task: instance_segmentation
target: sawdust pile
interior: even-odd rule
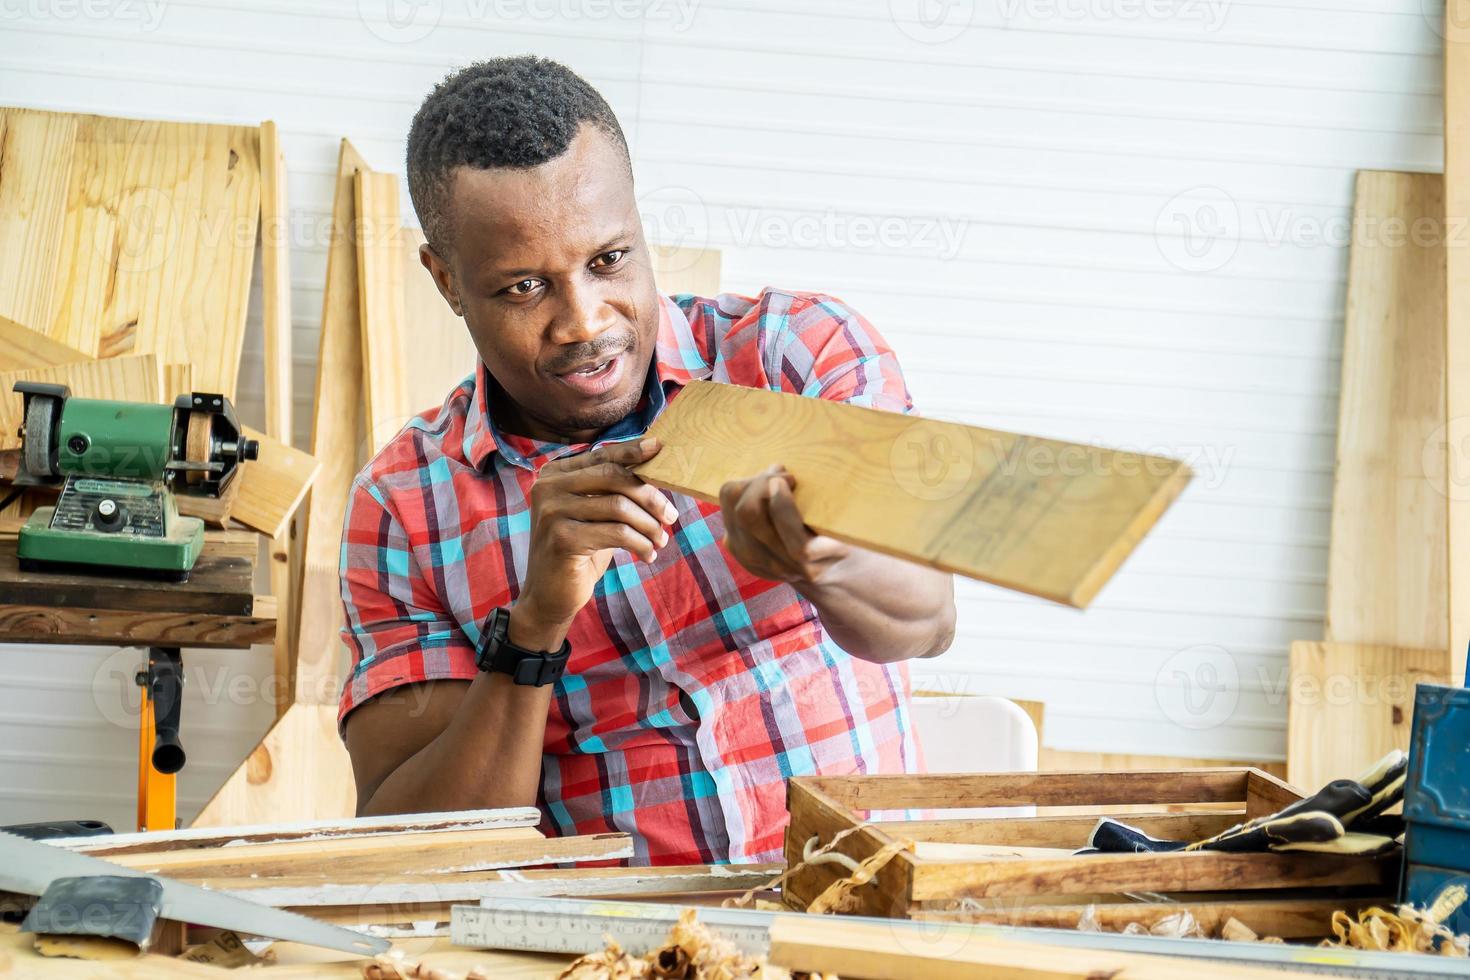
[[[763,959],[747,956],[728,940],[714,933],[698,921],[695,909],[686,909],[671,929],[668,939],[662,947],[642,956],[632,956],[611,939],[604,950],[581,957],[560,974],[558,980],[782,980],[811,977],[815,980],[839,980],[834,976],[820,978],[809,974],[791,974],[783,969],[769,966]]]

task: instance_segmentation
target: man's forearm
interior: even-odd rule
[[[357,809],[363,815],[510,807],[535,805],[540,782],[545,730],[553,688],[516,685],[508,674],[481,673],[470,685],[445,730],[393,771]],[[566,634],[565,627],[534,624],[511,610],[510,641],[527,649],[552,650],[559,648]]]
[[[956,626],[952,575],[865,549],[855,548],[818,583],[795,583],[796,590],[816,607],[824,626],[841,647],[854,656],[879,664],[937,655],[950,647]]]

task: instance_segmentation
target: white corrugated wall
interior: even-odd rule
[[[768,284],[833,292],[868,314],[900,352],[921,411],[934,416],[1190,458],[1199,478],[1086,614],[962,582],[960,635],[947,657],[918,667],[930,686],[1045,700],[1053,748],[1279,760],[1284,748],[1286,646],[1321,634],[1352,173],[1361,168],[1436,170],[1442,167],[1439,4],[1426,0],[610,0],[0,0],[0,104],[218,122],[279,121],[290,170],[298,444],[307,436],[336,141],[349,136],[375,167],[401,172],[404,133],[422,94],[451,67],[491,55],[534,52],[566,61],[604,91],[628,130],[648,227],[664,242],[720,247],[727,290],[752,291]],[[130,824],[136,755],[130,719],[117,713],[136,655],[61,647],[0,649],[0,821],[88,815]],[[260,734],[271,710],[254,692],[270,652],[191,654],[181,812],[187,819]],[[261,416],[258,308],[239,399],[247,421]]]

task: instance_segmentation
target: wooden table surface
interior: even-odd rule
[[[187,583],[172,583],[114,573],[92,574],[20,570],[14,537],[0,537],[0,642],[77,643],[241,648],[275,639],[276,609],[274,597],[254,595],[254,582],[260,535],[247,531],[207,532],[205,545]]]

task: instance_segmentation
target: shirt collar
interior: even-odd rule
[[[569,445],[541,441],[501,432],[490,417],[489,406],[493,380],[482,361],[477,364],[475,388],[465,425],[463,449],[468,463],[481,472],[489,465],[490,458],[497,450],[511,464],[535,471],[546,462],[609,442],[625,440],[643,434],[664,409],[671,389],[680,387],[692,380],[707,380],[714,371],[702,355],[684,311],[668,297],[660,295],[660,317],[654,357],[643,396],[630,414],[603,432],[595,442]]]

